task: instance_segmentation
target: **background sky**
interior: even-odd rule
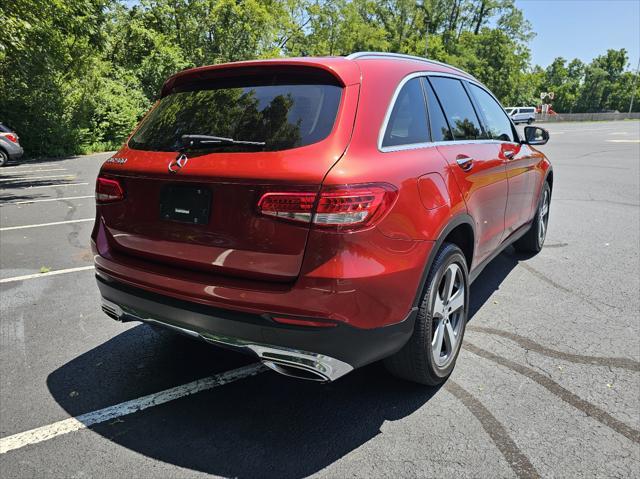
[[[516,4],[531,23],[537,35],[530,43],[532,63],[547,67],[556,57],[561,56],[568,60],[575,58],[588,62],[608,49],[626,48],[629,54],[631,69],[635,71],[640,53],[640,0],[517,0]]]

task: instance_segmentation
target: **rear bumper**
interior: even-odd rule
[[[22,147],[15,143],[3,139],[0,143],[0,148],[4,149],[8,156],[9,160],[16,160],[20,159],[23,155],[24,151]]]
[[[20,159],[23,155],[24,151],[22,147],[18,146],[18,147],[14,149],[9,151],[9,159],[12,160],[16,160]]]
[[[390,239],[374,228],[363,233],[339,235],[325,234],[314,231],[310,233],[304,262],[299,276],[295,281],[286,283],[254,280],[246,278],[210,274],[146,260],[137,256],[124,255],[110,245],[106,237],[102,219],[98,219],[92,237],[92,247],[97,272],[122,284],[174,299],[220,309],[258,315],[268,313],[274,316],[327,320],[343,323],[357,329],[374,329],[386,327],[404,321],[413,304],[434,242]]]
[[[413,308],[404,320],[394,325],[371,329],[360,329],[344,324],[326,328],[290,326],[276,323],[266,314],[260,315],[216,308],[176,299],[127,286],[102,273],[97,273],[97,281],[103,300],[103,310],[112,318],[122,321],[139,321],[168,328],[187,335],[199,338],[214,344],[254,354],[269,367],[283,374],[288,374],[293,370],[306,372],[309,379],[332,381],[356,368],[391,355],[402,348],[412,334],[417,311]],[[298,374],[289,374],[299,377],[305,377]]]

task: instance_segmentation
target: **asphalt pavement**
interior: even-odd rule
[[[441,388],[426,388],[393,378],[377,363],[327,385],[284,378],[257,365],[252,358],[178,337],[158,333],[145,325],[116,323],[101,312],[88,241],[95,210],[93,192],[96,175],[107,154],[24,163],[0,169],[0,476],[5,478],[148,477],[202,477],[210,475],[245,478],[354,477],[640,477],[640,122],[550,123],[551,142],[542,148],[554,165],[554,188],[545,250],[533,257],[520,256],[510,247],[486,268],[471,288],[471,316],[461,356],[450,380]]]

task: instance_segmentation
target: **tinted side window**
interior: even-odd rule
[[[502,141],[509,142],[513,142],[513,133],[510,121],[494,98],[483,89],[473,84],[469,84],[470,91],[475,98],[483,117],[488,136],[492,139],[496,139]]]
[[[452,131],[455,140],[466,140],[483,139],[481,127],[470,100],[461,82],[455,79],[443,77],[430,77],[432,85],[442,105]]]
[[[425,79],[424,82],[427,99],[428,110],[432,141],[449,141],[454,140],[441,107],[435,94],[429,82]]]
[[[414,78],[406,83],[402,88],[397,97],[385,131],[382,147],[414,144],[428,142],[429,140],[425,103],[421,85],[420,78]]]

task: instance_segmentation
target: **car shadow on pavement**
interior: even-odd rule
[[[269,371],[91,427],[91,430],[116,444],[149,457],[185,468],[225,476],[244,478],[262,477],[299,478],[318,472],[379,435],[384,422],[400,420],[424,406],[439,390],[399,380],[387,373],[381,363],[375,363],[351,373],[335,383],[323,384],[286,378]],[[156,334],[147,326],[139,325],[124,332],[76,358],[50,374],[46,382],[53,397],[72,417],[251,363],[253,358],[180,337]],[[518,255],[508,250],[489,264],[471,288],[470,319],[478,311],[518,262]]]
[[[149,457],[185,468],[224,476],[293,478],[304,477],[321,470],[380,434],[383,422],[399,420],[411,414],[428,402],[438,389],[421,386],[395,379],[378,363],[358,370],[331,384],[323,384],[286,378],[269,371],[206,391],[91,427],[92,431],[119,445]],[[155,335],[148,326],[139,325],[124,332],[62,366],[48,376],[47,385],[54,399],[72,416],[76,416],[253,362],[253,358],[183,338]]]
[[[504,251],[489,263],[473,283],[470,289],[469,317],[468,322],[470,322],[483,305],[487,302],[493,293],[499,289],[501,284],[518,264],[519,262],[530,258],[532,256],[516,252],[514,248],[511,246]]]

